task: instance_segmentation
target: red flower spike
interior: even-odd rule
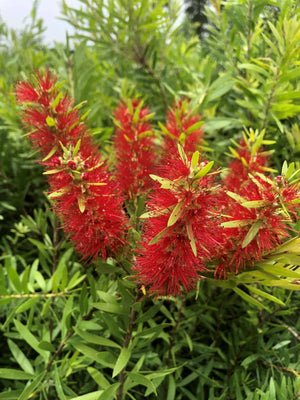
[[[168,154],[177,153],[177,144],[180,143],[187,154],[192,155],[197,150],[199,150],[200,145],[203,144],[203,132],[201,128],[202,123],[200,116],[194,114],[190,106],[186,100],[177,102],[167,113],[167,122],[162,128],[164,136],[164,152]]]
[[[149,114],[148,108],[143,107],[142,101],[138,100],[128,100],[128,104],[121,103],[116,110],[114,114],[116,129],[114,141],[116,152],[116,177],[127,199],[134,197],[143,196],[151,189],[152,183],[149,174],[153,173],[154,169],[157,150],[154,141],[154,135],[150,122],[151,114]]]
[[[73,108],[71,99],[59,92],[56,79],[47,71],[44,76],[38,72],[32,82],[22,82],[17,85],[16,92],[18,102],[23,105],[23,123],[26,128],[31,128],[29,137],[44,159],[40,163],[45,166],[50,188],[50,196],[53,200],[55,209],[62,220],[63,228],[74,243],[76,250],[86,259],[92,259],[100,255],[104,258],[117,255],[120,248],[125,245],[125,233],[128,221],[122,208],[123,201],[116,182],[112,180],[105,164],[98,153],[97,147],[93,144],[86,125],[82,122],[77,108]]]
[[[268,163],[270,152],[266,152],[260,148],[259,144],[264,143],[263,137],[264,133],[263,131],[259,136],[256,132],[251,131],[244,134],[244,138],[240,140],[237,149],[230,148],[231,151],[234,158],[228,166],[228,172],[224,179],[224,184],[231,191],[240,194],[240,189],[249,178],[249,174],[254,174],[257,172],[264,173],[264,171],[275,171],[268,168]]]
[[[296,217],[296,211],[300,206],[298,202],[300,194],[298,185],[290,185],[282,179],[272,179],[261,174],[245,181],[242,185],[238,196],[228,192],[227,201],[223,201],[223,214],[226,215],[226,221],[222,223],[224,227],[223,236],[224,246],[219,249],[219,253],[216,259],[219,260],[215,273],[215,277],[225,278],[227,272],[238,273],[242,271],[246,266],[253,266],[255,262],[260,260],[282,243],[282,240],[288,237],[290,229],[288,225],[291,220],[289,214],[290,213]]]
[[[205,262],[210,259],[215,247],[220,245],[220,234],[222,228],[218,228],[217,198],[215,194],[218,190],[213,173],[209,174],[212,164],[199,161],[199,152],[195,153],[190,159],[179,145],[180,157],[170,157],[169,161],[165,166],[161,167],[160,176],[153,175],[152,177],[156,182],[148,204],[149,212],[140,217],[148,219],[144,227],[145,233],[141,252],[137,259],[135,268],[138,273],[137,278],[149,291],[158,295],[175,295],[179,293],[182,287],[186,291],[194,287],[194,283],[199,277],[198,273],[206,271]]]

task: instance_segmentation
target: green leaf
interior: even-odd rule
[[[120,304],[105,303],[95,302],[97,303],[93,303],[93,307],[97,308],[99,310],[110,313],[122,315],[124,312],[123,313],[123,309]]]
[[[35,397],[35,391],[40,385],[46,374],[46,372],[42,372],[38,375],[37,375],[35,379],[27,386],[25,388],[21,394],[18,398],[18,400],[27,400]]]
[[[191,247],[194,255],[197,257],[197,251],[196,244],[193,232],[193,229],[191,223],[189,222],[186,226],[188,238],[189,238]]]
[[[81,143],[81,139],[80,138],[77,142],[75,147],[73,151],[73,156],[74,158],[77,154],[80,148]]]
[[[243,241],[242,246],[242,248],[244,248],[255,238],[261,227],[263,223],[262,221],[256,221],[251,227],[248,232],[246,236]]]
[[[75,328],[75,331],[81,338],[90,343],[98,344],[102,346],[109,347],[120,348],[122,347],[118,344],[109,339],[96,335],[90,333],[82,330],[78,328]]]
[[[167,129],[162,123],[158,121],[158,124],[160,128],[163,132],[164,133],[168,136],[172,138],[172,139],[176,141],[178,140],[177,137],[167,130]]]
[[[251,363],[257,360],[260,356],[259,354],[253,354],[247,357],[242,361],[241,366],[245,367],[249,365]]]
[[[188,159],[182,146],[179,142],[177,145],[177,146],[179,154],[181,159],[184,164],[184,165],[188,166]]]
[[[99,400],[99,396],[101,396],[103,392],[103,390],[99,390],[99,391],[90,392],[90,393],[83,395],[75,397],[73,397],[69,400]]]
[[[156,388],[152,381],[150,379],[143,375],[137,373],[131,372],[127,372],[128,377],[130,378],[136,383],[140,385],[142,385],[148,388],[157,395]]]
[[[186,128],[185,133],[189,135],[189,134],[194,132],[200,128],[204,123],[203,121],[198,121],[187,129]]]
[[[174,188],[175,184],[174,182],[166,178],[163,178],[153,174],[148,175],[155,181],[157,181],[161,184],[161,188],[167,189],[171,189]]]
[[[35,376],[30,373],[15,369],[4,368],[0,368],[0,377],[1,379],[18,380],[29,380],[33,378]]]
[[[35,336],[30,332],[28,328],[19,321],[15,319],[14,322],[16,328],[22,338],[38,353],[43,357],[45,361],[47,361],[49,357],[49,352],[43,350],[39,347],[39,343]]]
[[[230,191],[226,191],[226,194],[235,200],[239,203],[241,204],[242,203],[246,203],[244,202],[248,201],[239,195],[235,193]]]
[[[198,165],[199,157],[200,153],[199,155],[199,151],[195,151],[192,156],[191,162],[191,166],[193,169]]]
[[[184,200],[176,204],[168,220],[167,227],[170,227],[175,224],[182,215],[184,211],[184,206],[183,208],[184,202]]]
[[[34,370],[32,365],[29,360],[18,346],[12,340],[8,339],[7,343],[8,343],[9,348],[15,359],[22,369],[27,373],[33,376],[34,374]]]
[[[21,313],[33,307],[39,300],[38,298],[32,298],[27,300],[16,308],[15,311],[16,315],[18,313]]]
[[[8,391],[7,391],[0,393],[0,400],[18,400],[19,397],[21,392],[19,391],[21,390],[10,390]]]
[[[286,176],[287,171],[288,169],[288,165],[286,160],[285,160],[282,166],[281,174],[282,176]]]
[[[114,399],[115,395],[116,394],[118,389],[120,385],[120,383],[118,382],[113,384],[108,388],[103,391],[103,392],[97,400],[110,400]]]
[[[53,118],[49,116],[46,118],[46,122],[49,127],[55,126],[56,124],[55,120]]]
[[[247,288],[254,293],[261,297],[263,297],[271,301],[281,305],[281,306],[285,306],[285,303],[279,299],[272,295],[251,285],[247,285]]]
[[[55,388],[58,396],[60,400],[66,400],[66,397],[63,391],[62,385],[60,380],[59,373],[56,363],[55,365],[55,372],[54,376]]]
[[[110,384],[109,382],[104,376],[101,372],[96,369],[92,367],[88,367],[87,370],[88,372],[94,380],[101,388],[106,389],[110,386]]]
[[[262,271],[281,276],[293,278],[300,279],[300,273],[296,271],[294,271],[288,268],[286,268],[277,264],[259,264],[255,267],[258,269]]]
[[[170,230],[170,229],[168,226],[165,228],[151,239],[151,241],[147,244],[152,245],[158,242],[166,235],[167,235]]]
[[[72,344],[76,350],[77,350],[85,356],[90,359],[106,367],[113,369],[115,365],[116,360],[115,356],[111,354],[112,353],[105,351],[101,352],[94,350],[96,349],[89,346],[88,346],[83,343],[79,342],[80,343],[72,343]]]
[[[85,209],[86,200],[85,199],[83,196],[78,196],[77,198],[79,209],[81,213],[84,213]]]
[[[264,304],[255,299],[246,293],[242,290],[236,287],[234,287],[233,290],[248,303],[249,303],[260,309],[265,309],[270,312],[270,309]]]
[[[214,161],[211,161],[201,169],[197,173],[194,177],[193,179],[197,179],[201,178],[206,175],[207,175],[209,171],[210,171],[214,164]]]
[[[59,173],[65,169],[50,169],[52,170],[48,170],[44,172],[43,171],[43,175],[50,175],[54,174]]]
[[[44,162],[50,158],[57,150],[58,146],[56,144],[45,157],[42,161]]]
[[[51,352],[55,352],[56,350],[55,346],[51,343],[47,341],[41,341],[39,344],[39,348],[40,348],[47,351]]]
[[[246,201],[241,204],[243,207],[250,208],[258,208],[266,206],[268,203],[267,201],[263,200],[256,200],[252,201]]]
[[[53,102],[52,101],[51,108],[53,109],[57,107],[60,101],[63,96],[63,93],[61,92],[60,91]]]
[[[128,350],[130,349],[123,347],[125,348],[122,348],[118,358],[114,367],[112,376],[113,378],[121,372],[126,366],[131,356],[131,350]]]
[[[220,225],[225,228],[237,228],[249,225],[253,223],[255,221],[251,220],[231,220],[233,221],[229,221],[221,223]]]
[[[166,400],[176,400],[176,386],[177,386],[174,378],[173,375],[169,375],[168,393],[167,398]]]

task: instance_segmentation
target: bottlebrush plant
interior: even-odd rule
[[[276,171],[269,167],[271,152],[263,148],[274,142],[264,139],[265,131],[245,130],[239,144],[230,149],[233,160],[223,169],[209,160],[203,147],[202,119],[193,111],[187,100],[181,100],[171,107],[165,124],[160,124],[161,131],[158,135],[151,125],[152,115],[140,99],[127,99],[121,102],[114,114],[115,130],[114,143],[115,165],[108,165],[93,141],[83,117],[79,113],[80,106],[74,106],[70,97],[60,91],[61,86],[50,72],[44,74],[36,73],[31,81],[20,82],[16,89],[17,100],[23,107],[23,123],[35,148],[39,151],[50,188],[49,197],[65,231],[81,258],[87,260],[114,258],[120,265],[126,257],[131,276],[142,290],[154,296],[174,295],[194,289],[201,279],[213,279],[217,285],[225,285],[229,280],[235,291],[240,291],[236,286],[245,272],[257,281],[257,269],[262,284],[268,285],[272,275],[271,285],[283,285],[292,289],[299,289],[298,282],[280,278],[289,276],[289,257],[298,251],[299,238],[286,239],[294,232],[292,226],[297,221],[300,202],[299,173],[294,164],[284,164],[280,175],[273,176]],[[141,210],[141,200],[146,202],[146,210]]]

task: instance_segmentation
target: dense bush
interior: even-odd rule
[[[198,38],[192,25],[184,19],[177,1],[127,0],[81,0],[81,7],[74,10],[63,4],[65,19],[76,28],[75,39],[48,49],[41,44],[42,25],[32,12],[32,22],[23,33],[8,32],[4,23],[1,28],[0,133],[0,232],[0,306],[1,339],[0,399],[71,399],[75,400],[142,399],[296,399],[299,395],[299,251],[298,224],[288,220],[288,210],[297,220],[299,129],[298,122],[299,100],[300,8],[296,0],[268,2],[264,0],[212,1],[206,9],[207,33]],[[156,151],[166,165],[164,153],[170,157],[168,175],[175,182],[186,156],[195,169],[194,173],[201,182],[217,171],[231,193],[230,208],[219,212],[224,228],[244,235],[237,239],[239,248],[247,249],[251,243],[259,243],[261,224],[231,226],[228,215],[239,221],[246,217],[229,214],[242,209],[240,196],[250,195],[247,201],[263,201],[251,195],[254,186],[259,193],[292,187],[281,204],[280,235],[274,230],[275,213],[267,226],[266,247],[253,248],[241,262],[230,263],[229,258],[214,278],[215,262],[209,262],[211,271],[201,270],[202,279],[194,281],[195,289],[179,280],[190,292],[185,293],[168,284],[158,296],[148,274],[140,274],[140,284],[131,278],[135,273],[133,252],[138,251],[144,216],[148,222],[160,200],[166,205],[170,198],[164,198],[168,182],[152,172],[152,156]],[[99,201],[74,192],[57,193],[79,170],[72,159],[83,154],[92,161],[84,172],[95,196],[111,196],[112,174],[115,187],[121,185],[126,196],[101,203],[107,225],[95,232],[87,214],[99,206]],[[21,125],[21,110],[12,93],[17,90],[23,106],[23,121],[38,131],[29,135],[43,149],[42,161],[52,194],[48,200],[44,193],[48,189],[37,161],[42,156],[32,151]],[[42,89],[41,76],[33,82],[33,93],[27,80],[36,69],[50,71],[65,83],[64,87],[79,106],[71,105],[55,81]],[[125,211],[131,227],[126,233],[131,247],[121,254],[118,250],[123,238],[116,229],[116,209]],[[250,190],[236,191],[226,167],[238,162],[242,186],[248,184]],[[199,233],[187,228],[189,251],[199,258],[202,244]],[[40,109],[71,117],[61,130],[55,117],[33,114]],[[138,150],[126,145],[133,142],[134,132],[129,130],[143,122]],[[279,248],[283,223],[292,227],[291,239]],[[183,215],[180,206],[168,216],[169,225],[174,227]],[[59,144],[40,135],[49,132],[64,132]],[[193,124],[184,125],[185,107],[190,107]],[[126,151],[136,151],[137,163],[126,162]],[[37,93],[52,100],[48,105],[31,97]],[[253,173],[251,185],[243,174],[245,166]],[[153,200],[145,207],[145,202],[154,184]],[[266,205],[258,202],[251,209],[254,214]],[[82,233],[90,227],[92,234],[82,241]],[[130,173],[133,169],[140,173],[138,181]],[[72,155],[65,147],[72,143]],[[72,211],[76,202],[76,223]],[[195,132],[200,141],[190,139]],[[157,230],[156,241],[163,238]]]

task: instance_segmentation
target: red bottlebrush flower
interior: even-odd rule
[[[181,157],[170,157],[168,164],[163,167],[159,176],[151,176],[156,182],[148,204],[149,212],[141,217],[149,218],[144,227],[145,232],[142,244],[143,248],[137,260],[135,269],[138,273],[137,279],[152,292],[158,295],[177,295],[183,286],[186,291],[193,287],[195,282],[199,277],[198,273],[206,270],[204,262],[212,256],[214,247],[219,245],[219,229],[216,223],[218,216],[216,212],[218,207],[215,193],[218,189],[215,183],[214,175],[209,173],[212,163],[207,164],[199,159],[199,153],[195,152],[191,160],[179,146]]]
[[[245,136],[239,143],[238,148],[235,150],[231,149],[233,154],[234,158],[228,166],[228,170],[227,174],[224,179],[224,183],[226,187],[230,190],[239,194],[241,186],[248,181],[249,175],[258,172],[263,172],[271,169],[267,167],[268,163],[270,152],[266,152],[254,147],[256,143],[255,138],[251,140]]]
[[[139,100],[128,100],[128,103],[121,103],[116,110],[114,114],[116,128],[116,132],[114,140],[114,144],[116,151],[116,176],[123,191],[127,199],[146,194],[151,187],[152,183],[149,174],[153,173],[155,163],[156,149],[154,141],[154,134],[149,120],[153,116],[149,113],[148,108],[143,108],[143,103]]]
[[[34,146],[38,148],[44,159],[40,162],[45,166],[50,188],[50,197],[54,202],[54,207],[62,220],[64,229],[74,243],[76,250],[86,259],[94,258],[99,255],[104,257],[117,255],[119,250],[125,243],[125,233],[127,226],[127,219],[122,208],[123,201],[116,183],[108,173],[107,167],[101,158],[95,145],[93,144],[86,125],[82,122],[77,108],[72,106],[72,101],[68,96],[64,96],[58,89],[56,78],[47,71],[45,75],[37,74],[32,82],[22,82],[17,85],[16,92],[18,102],[23,104],[23,122],[26,128],[32,128],[29,136]]]
[[[243,183],[239,195],[229,191],[227,193],[227,205],[224,207],[225,202],[223,202],[223,212],[226,216],[226,220],[222,225],[224,226],[223,237],[223,247],[219,249],[218,260],[218,265],[214,274],[224,279],[228,271],[235,273],[239,273],[247,266],[253,266],[255,262],[261,260],[265,255],[273,250],[282,243],[283,239],[289,236],[289,228],[288,223],[292,222],[288,212],[296,215],[296,208],[299,208],[299,187],[295,185],[290,185],[282,179],[278,179],[273,180],[260,173],[258,173]]]
[[[173,108],[168,111],[167,116],[167,122],[163,128],[164,140],[164,152],[168,154],[177,152],[177,145],[178,143],[182,144],[184,151],[191,156],[196,150],[199,150],[199,146],[203,143],[203,132],[201,128],[202,124],[201,117],[195,114],[186,100],[175,103]]]

